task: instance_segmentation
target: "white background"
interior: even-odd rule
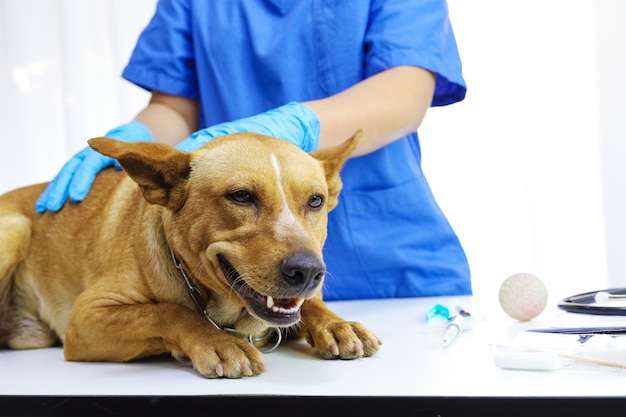
[[[548,286],[551,299],[556,300],[570,293],[626,284],[626,237],[624,189],[626,185],[624,107],[620,101],[626,94],[626,33],[622,24],[626,19],[626,2],[618,0],[449,0],[450,13],[464,64],[464,72],[469,88],[465,102],[430,110],[421,132],[424,168],[439,201],[459,235],[470,259],[475,294],[495,299],[500,283],[509,275],[522,271],[538,274]],[[138,35],[153,13],[155,0],[0,0],[0,193],[30,183],[50,180],[71,155],[86,145],[85,141],[131,119],[147,101],[148,95],[119,77]]]

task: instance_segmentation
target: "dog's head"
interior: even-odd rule
[[[320,293],[326,271],[322,256],[322,248],[327,235],[327,213],[336,206],[341,185],[339,171],[356,146],[361,133],[357,132],[354,136],[338,146],[308,154],[286,141],[252,133],[240,133],[216,138],[193,153],[184,153],[166,145],[150,143],[126,143],[104,138],[90,139],[89,144],[98,152],[116,159],[132,179],[138,183],[147,202],[165,207],[162,215],[165,237],[187,270],[209,294],[209,305],[218,310],[216,319],[225,324],[246,312],[266,326],[290,326],[298,322],[303,301]]]

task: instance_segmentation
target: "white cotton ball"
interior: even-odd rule
[[[500,287],[499,296],[499,301],[501,306],[506,313],[513,318],[522,321],[528,321],[536,317],[543,311],[547,304],[547,290],[541,279],[531,274],[525,273],[517,273],[507,278]]]

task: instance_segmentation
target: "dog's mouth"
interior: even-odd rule
[[[257,317],[275,326],[288,326],[297,322],[301,316],[301,307],[305,299],[300,297],[288,298],[281,298],[268,295],[264,295],[256,291],[249,286],[234,267],[227,259],[224,255],[220,254],[218,257],[220,267],[226,279],[234,290],[241,296],[249,300],[251,309]]]

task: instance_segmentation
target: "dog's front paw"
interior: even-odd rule
[[[173,355],[176,357],[189,357],[193,365],[194,369],[206,378],[217,378],[221,377],[232,378],[240,378],[246,376],[253,376],[258,375],[265,371],[265,362],[261,353],[247,341],[233,337],[228,337],[218,343],[214,342],[210,344],[199,344],[193,347],[187,354],[181,355]]]
[[[337,321],[333,321],[313,329],[304,335],[307,342],[320,353],[323,358],[328,359],[338,358],[345,359],[351,359],[370,356],[379,350],[382,343],[372,332],[359,323],[355,322]]]

